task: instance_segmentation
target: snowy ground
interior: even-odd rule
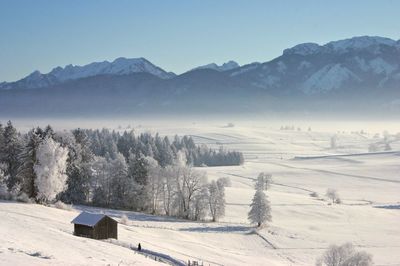
[[[194,136],[197,142],[217,147],[221,145],[229,149],[239,150],[245,153],[246,163],[242,166],[204,168],[210,180],[230,176],[233,186],[226,189],[227,208],[225,217],[219,223],[198,223],[121,211],[105,210],[79,206],[72,212],[42,206],[4,202],[0,202],[0,264],[8,265],[27,264],[101,264],[149,265],[155,262],[126,248],[129,244],[136,245],[140,241],[144,248],[183,262],[190,260],[204,261],[205,265],[313,265],[316,259],[329,244],[350,241],[360,249],[373,254],[376,265],[400,265],[400,152],[389,152],[366,154],[369,144],[380,142],[382,138],[373,138],[376,132],[382,132],[385,128],[376,128],[374,133],[365,126],[366,134],[353,133],[337,128],[329,132],[315,131],[299,131],[281,131],[278,126],[265,125],[239,124],[233,127],[223,127],[224,123],[196,124],[150,124],[141,125],[139,131],[157,131],[164,135],[187,134]],[[71,236],[73,226],[69,223],[82,208],[100,212],[104,211],[117,218],[126,213],[130,219],[128,225],[119,225],[119,243],[110,243]],[[254,193],[253,180],[261,171],[272,173],[274,183],[267,193],[271,202],[273,221],[266,227],[256,232],[247,222],[248,206]],[[339,205],[329,205],[324,196],[327,188],[336,188],[344,202]],[[330,138],[335,133],[338,137],[338,148],[330,149]],[[391,139],[392,151],[400,151],[400,140]],[[312,199],[310,192],[317,192],[321,197]]]

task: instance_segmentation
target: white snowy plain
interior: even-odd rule
[[[148,265],[159,264],[154,259],[140,255],[126,247],[141,242],[143,248],[168,256],[184,263],[190,260],[203,261],[205,265],[314,265],[316,260],[330,244],[340,244],[351,241],[359,250],[364,250],[372,254],[376,265],[400,265],[400,152],[388,152],[367,154],[369,144],[382,141],[373,137],[374,133],[360,134],[329,132],[299,131],[283,131],[269,125],[237,125],[233,127],[225,127],[221,124],[164,124],[142,125],[138,131],[159,132],[163,135],[186,134],[192,135],[198,144],[205,143],[213,147],[223,146],[228,149],[234,149],[244,152],[246,163],[240,166],[198,168],[207,172],[209,180],[230,176],[233,186],[226,188],[226,215],[218,223],[185,221],[166,217],[80,206],[74,206],[74,210],[63,210],[39,205],[0,201],[0,265]],[[129,219],[127,225],[119,224],[119,240],[113,242],[99,241],[72,236],[73,227],[70,221],[82,210],[106,213],[119,220],[124,213]],[[246,219],[253,193],[253,180],[260,172],[272,173],[273,183],[267,194],[271,203],[273,221],[257,231]],[[337,189],[343,204],[329,205],[324,195],[327,188]],[[337,133],[337,148],[330,149],[330,137]],[[391,140],[392,151],[400,151],[400,140]],[[318,192],[319,198],[310,197],[310,192]]]

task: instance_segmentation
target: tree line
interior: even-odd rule
[[[236,152],[209,149],[206,145],[197,146],[190,136],[175,137],[172,142],[166,137],[144,133],[137,135],[133,131],[120,133],[106,129],[98,130],[77,129],[70,131],[55,132],[50,125],[43,129],[38,127],[24,134],[17,131],[10,121],[4,126],[0,125],[0,196],[18,198],[25,201],[30,200],[41,203],[47,203],[59,200],[67,203],[92,205],[113,208],[120,208],[198,220],[203,219],[208,216],[215,220],[224,215],[225,203],[224,189],[229,182],[225,179],[208,182],[206,174],[192,166],[243,164],[243,154]]]

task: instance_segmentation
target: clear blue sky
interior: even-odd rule
[[[129,0],[7,0],[0,0],[0,81],[14,81],[36,70],[46,73],[56,66],[63,66],[70,63],[80,65],[95,61],[112,60],[118,57],[143,57],[169,71],[181,73],[196,66],[212,62],[221,63],[232,59],[243,65],[255,61],[264,62],[280,55],[284,49],[303,42],[325,43],[334,40],[363,35],[377,35],[396,39],[400,39],[400,1],[392,0],[336,0],[332,1],[316,0],[286,0],[282,1],[252,0],[145,0],[141,1]]]

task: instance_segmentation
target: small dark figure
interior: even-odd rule
[[[141,251],[141,244],[139,242],[138,246],[137,250],[138,248],[138,251]]]

